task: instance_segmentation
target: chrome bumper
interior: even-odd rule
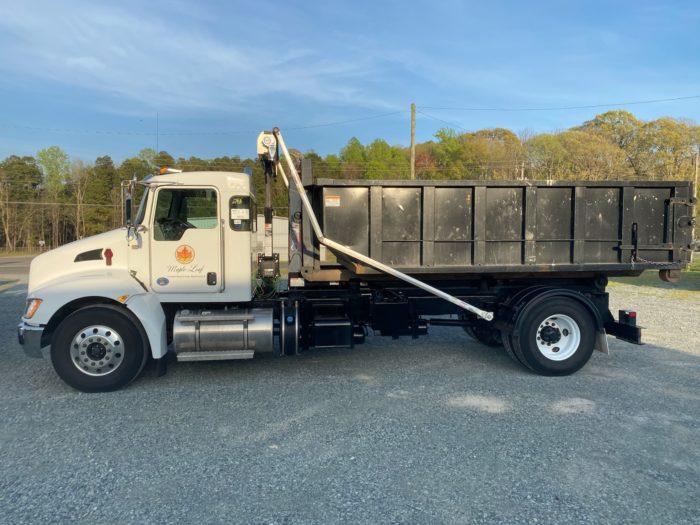
[[[18,340],[24,351],[27,356],[35,358],[42,358],[43,356],[41,350],[42,347],[41,342],[44,326],[32,326],[22,321],[18,326]]]

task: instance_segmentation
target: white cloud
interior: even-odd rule
[[[63,3],[46,3],[40,8],[26,5],[0,6],[0,44],[3,49],[0,68],[5,74],[29,76],[118,96],[151,108],[182,110],[202,110],[241,106],[254,100],[282,93],[314,102],[370,108],[394,108],[387,99],[373,94],[363,87],[365,80],[379,74],[380,66],[376,61],[359,53],[339,59],[326,55],[320,50],[301,47],[285,48],[284,25],[272,17],[254,20],[236,20],[237,24],[245,24],[249,34],[252,25],[260,25],[259,41],[247,41],[232,28],[229,35],[214,35],[199,24],[180,18],[176,26],[169,25],[166,17],[133,9],[84,2]]]

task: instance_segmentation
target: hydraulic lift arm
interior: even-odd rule
[[[488,321],[493,320],[493,313],[474,306],[391,267],[334,241],[325,236],[319,224],[290,154],[283,139],[281,132],[278,128],[274,128],[272,132],[262,132],[258,139],[258,151],[264,162],[274,162],[284,180],[287,187],[293,182],[301,199],[304,210],[308,217],[318,241],[323,245],[380,271],[393,276],[429,293],[443,299]],[[279,146],[289,168],[289,178],[280,162],[277,147]],[[274,138],[274,142],[268,138]]]

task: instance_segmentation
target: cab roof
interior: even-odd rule
[[[250,192],[251,184],[251,177],[244,173],[220,171],[190,171],[192,172],[169,173],[154,175],[144,178],[143,183],[150,184],[203,185],[216,187],[225,190]]]

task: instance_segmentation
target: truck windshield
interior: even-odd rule
[[[149,192],[149,188],[145,188],[141,197],[139,206],[134,223],[137,225],[139,225],[143,222],[145,214],[146,204],[148,200]]]

